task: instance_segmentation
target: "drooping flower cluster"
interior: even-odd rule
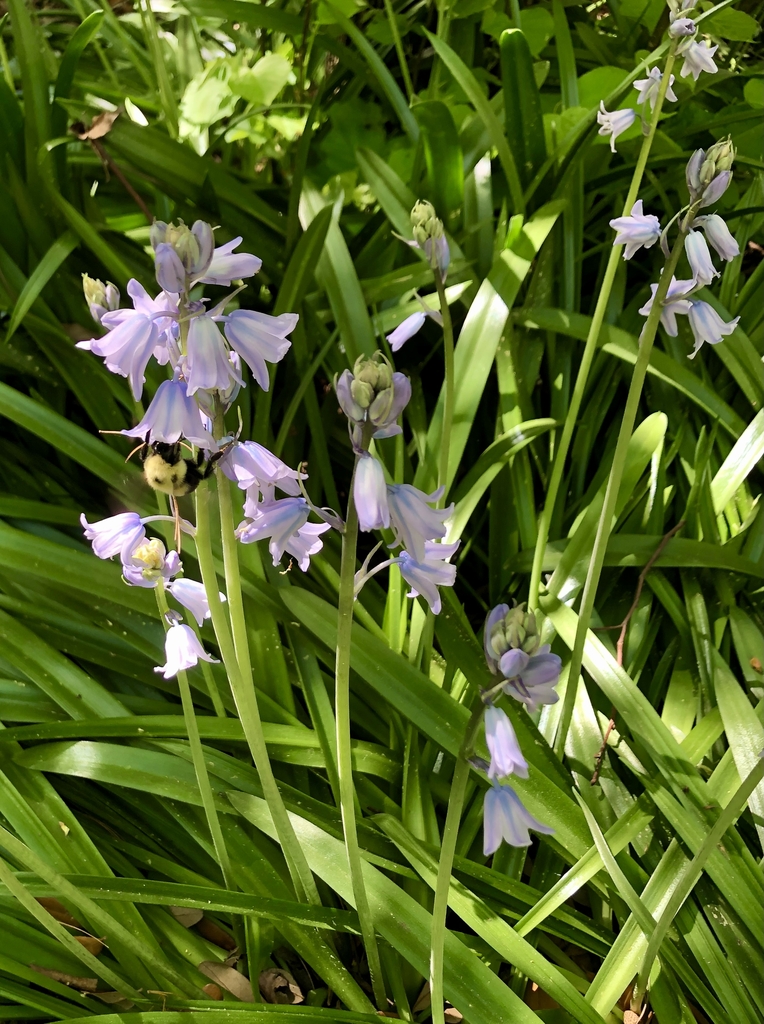
[[[548,643],[550,628],[546,618],[539,630],[536,614],[525,611],[522,605],[513,607],[503,604],[493,609],[487,617],[484,630],[484,649],[487,663],[492,673],[504,677],[496,686],[484,692],[486,741],[491,759],[485,770],[493,785],[486,795],[484,805],[484,854],[489,855],[495,852],[502,840],[513,846],[526,846],[530,844],[529,828],[550,835],[553,830],[539,822],[529,813],[512,787],[502,780],[513,774],[522,779],[528,778],[528,767],[510,720],[505,711],[494,706],[493,701],[504,693],[523,703],[532,714],[542,705],[556,703],[559,698],[554,689],[559,680],[561,665],[559,656],[552,654]]]
[[[624,245],[624,259],[631,259],[640,248],[649,248],[659,239],[664,253],[668,256],[666,234],[673,221],[683,217],[684,249],[692,277],[682,280],[672,279],[661,309],[661,323],[668,334],[674,338],[678,333],[677,315],[687,315],[695,340],[694,350],[688,358],[694,358],[703,343],[717,344],[734,331],[739,318],[726,323],[708,302],[692,298],[698,290],[711,284],[719,275],[710,252],[709,243],[721,259],[730,261],[739,255],[739,246],[722,217],[715,213],[703,214],[698,212],[719,200],[731,182],[734,149],[728,139],[714,145],[707,151],[699,150],[694,153],[686,167],[686,180],[690,202],[672,220],[663,232],[656,215],[644,214],[641,199],[635,203],[629,215],[610,220],[610,225],[617,233],[613,245]],[[643,316],[649,316],[658,286],[655,282],[651,287],[651,296],[639,311]]]

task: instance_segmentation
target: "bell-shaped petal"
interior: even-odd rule
[[[650,70],[646,79],[634,81],[634,87],[639,91],[639,96],[637,102],[641,104],[649,103],[651,111],[654,110],[657,102],[662,80],[662,74],[659,68],[655,67]],[[671,74],[666,93],[666,99],[672,102],[676,102],[677,98],[672,88],[675,78]]]
[[[198,389],[226,391],[234,378],[235,371],[228,357],[228,351],[223,337],[216,323],[208,316],[199,316],[191,319],[188,326],[187,353],[185,367],[188,395],[192,396]]]
[[[701,203],[699,208],[705,208],[710,206],[717,202],[727,190],[732,179],[732,174],[731,170],[726,170],[719,173],[704,190]]]
[[[361,423],[365,420],[366,411],[354,398],[352,392],[352,386],[354,379],[353,375],[349,369],[345,369],[336,380],[335,385],[335,390],[341,409],[350,420],[354,422]]]
[[[693,301],[689,313],[689,320],[695,341],[695,346],[688,358],[694,358],[704,342],[714,345],[721,343],[724,337],[732,334],[740,320],[739,316],[726,323],[709,303],[702,301]]]
[[[217,446],[212,436],[204,426],[199,408],[194,399],[188,396],[186,386],[177,375],[173,379],[164,381],[159,387],[141,422],[135,428],[120,431],[127,436],[144,439],[148,436],[150,440],[174,444],[182,437],[205,450],[215,450]]]
[[[303,497],[288,497],[259,506],[255,517],[240,524],[236,532],[242,543],[250,543],[264,539],[269,539],[269,547],[274,565],[278,565],[289,542],[306,523],[311,509]]]
[[[401,428],[396,422],[411,398],[411,382],[405,374],[396,371],[392,376],[392,400],[387,406],[384,417],[380,419],[371,418],[377,428],[373,435],[375,439],[381,439],[393,436],[401,432]]]
[[[412,588],[408,595],[410,597],[423,596],[434,614],[440,614],[442,604],[438,586],[454,586],[457,568],[448,562],[459,546],[459,542],[448,544],[427,542],[425,546],[425,559],[419,563],[407,551],[403,551],[392,561],[398,565],[402,576]]]
[[[636,117],[636,112],[631,108],[608,112],[602,100],[597,115],[597,121],[600,126],[598,134],[602,136],[610,136],[610,147],[612,152],[616,153],[615,144],[617,137],[631,127]]]
[[[716,214],[696,216],[692,227],[700,227],[704,232],[708,241],[722,259],[729,262],[740,254],[739,245],[722,217]]]
[[[193,616],[197,623],[201,627],[205,619],[210,618],[209,602],[205,588],[202,583],[184,578],[180,578],[167,584],[166,588],[179,603]],[[226,596],[220,592],[219,596],[222,601],[226,600]]]
[[[129,560],[133,550],[143,541],[146,536],[144,522],[138,514],[133,512],[125,512],[92,524],[88,523],[83,512],[79,518],[87,540],[91,541],[94,554],[101,559],[107,559],[119,554],[123,563]]]
[[[517,738],[509,718],[503,710],[490,706],[485,710],[485,723],[486,741],[491,757],[488,773],[489,778],[503,778],[513,773],[524,779],[528,777],[528,765],[522,754]]]
[[[286,544],[286,552],[295,558],[299,567],[303,572],[307,572],[310,564],[310,557],[318,553],[323,548],[323,543],[319,536],[331,528],[328,523],[305,523],[296,533],[291,535]]]
[[[685,245],[685,250],[696,284],[704,286],[711,284],[715,277],[719,276],[719,271],[714,267],[705,237],[700,232],[691,230],[687,234]]]
[[[163,242],[156,247],[155,254],[155,271],[157,282],[164,291],[176,294],[186,290],[186,270],[179,256],[171,244]]]
[[[549,653],[548,645],[540,648],[538,653],[529,657],[527,663],[502,685],[504,692],[526,705],[529,712],[533,714],[542,706],[557,703],[559,697],[555,690],[561,671],[561,660],[559,656]],[[503,664],[508,655],[504,655],[502,659]]]
[[[214,249],[211,260],[202,277],[197,278],[193,283],[197,282],[225,286],[229,286],[232,281],[244,279],[255,275],[260,269],[262,265],[262,260],[254,255],[246,253],[233,253],[242,241],[242,236],[238,236],[229,242]]]
[[[382,464],[375,458],[367,453],[363,453],[358,460],[354,478],[353,495],[361,531],[366,532],[377,529],[387,528],[390,523],[390,511],[388,504],[387,488]]]
[[[155,667],[154,671],[163,675],[166,680],[175,676],[181,671],[185,671],[197,665],[200,659],[215,664],[218,660],[206,653],[192,628],[184,624],[174,623],[168,630],[165,637],[165,649],[166,665],[159,667]]]
[[[693,39],[688,39],[680,51],[684,59],[680,75],[684,78],[691,74],[695,82],[702,72],[713,74],[717,73],[718,68],[713,58],[719,44],[712,46],[706,41],[698,43]]]
[[[686,17],[682,18],[671,15],[671,23],[669,27],[669,36],[672,38],[679,38],[696,35],[697,27],[695,21]]]
[[[225,475],[245,491],[256,489],[262,491],[265,486],[277,487],[285,493],[294,496],[300,495],[299,480],[308,478],[306,474],[293,470],[265,447],[254,441],[248,441],[233,445],[221,462],[221,468]]]
[[[198,255],[195,260],[190,263],[187,269],[190,277],[196,279],[208,270],[214,254],[214,237],[213,230],[210,224],[201,220],[196,220],[191,228],[191,232],[195,239],[198,247]]]
[[[488,856],[494,853],[503,841],[514,847],[530,846],[531,841],[529,829],[545,834],[553,834],[554,830],[538,821],[524,806],[512,787],[494,782],[493,786],[486,794],[484,802],[484,854]]]
[[[417,311],[402,321],[386,338],[393,352],[397,352],[408,340],[418,333],[421,328],[424,324],[427,317],[425,311]]]
[[[508,679],[520,676],[527,666],[531,656],[519,648],[511,648],[503,654],[499,660],[499,668],[501,673]]]
[[[427,541],[434,541],[444,538],[447,531],[444,523],[453,513],[454,508],[453,504],[444,509],[432,509],[429,504],[436,502],[442,492],[439,491],[429,495],[411,484],[389,485],[387,502],[390,510],[390,516],[395,534],[394,547],[401,543],[416,561],[423,561],[425,557],[425,545]]]
[[[676,320],[677,315],[685,315],[689,313],[691,302],[686,297],[695,286],[695,280],[677,280],[673,277],[668,290],[667,298],[663,302],[660,321],[669,336],[676,337],[678,333],[678,326]],[[650,285],[651,291],[651,297],[645,305],[639,309],[639,313],[644,316],[648,316],[652,308],[658,285],[654,283]]]
[[[503,620],[510,611],[510,606],[506,604],[500,604],[491,610],[486,619],[484,627],[484,652],[489,669],[495,674],[498,672],[501,653],[494,648],[492,641],[492,634],[495,626]]]
[[[624,244],[624,259],[631,259],[636,252],[642,247],[649,248],[660,238],[661,231],[660,222],[657,216],[643,214],[643,205],[642,200],[638,200],[632,208],[630,215],[613,219],[609,222],[611,227],[617,232],[613,245]]]
[[[145,381],[145,369],[159,340],[159,331],[154,320],[140,314],[131,316],[112,329],[104,337],[78,343],[78,347],[86,349],[103,358],[106,365],[109,370],[129,379],[133,395],[136,401],[140,399]],[[105,326],[109,313],[101,318]]]
[[[230,345],[248,365],[261,388],[265,391],[269,390],[270,383],[268,369],[265,363],[276,363],[282,360],[292,343],[285,336],[295,328],[298,318],[297,314],[285,314],[278,317],[274,317],[248,310],[235,310],[225,320],[225,335]]]

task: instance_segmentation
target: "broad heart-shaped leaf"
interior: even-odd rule
[[[711,488],[716,515],[720,514],[727,503],[731,500],[738,489],[764,455],[764,410],[761,410],[744,431],[712,481]]]
[[[555,201],[540,208],[523,227],[517,239],[500,253],[474,299],[461,329],[455,351],[455,401],[449,453],[448,485],[452,482],[458,470],[477,411],[510,311],[532,262],[565,206],[565,201]],[[426,458],[418,468],[414,483],[429,493],[437,486],[436,474],[437,454],[440,447],[443,424],[444,392],[442,388],[428,431]]]
[[[566,602],[583,586],[605,496],[607,479],[597,492],[569,541],[547,588],[549,595]],[[668,417],[663,412],[650,414],[637,428],[629,441],[625,466],[616,504],[615,519],[619,516],[653,456],[663,442],[668,424]]]
[[[445,997],[460,1010],[471,1024],[538,1024],[538,1018],[489,968],[455,937],[447,932],[445,944],[445,961],[448,966],[444,979]],[[375,929],[422,975],[427,976],[430,949],[431,915],[396,884],[370,864],[363,862],[363,875]],[[321,878],[347,902],[353,905],[354,901],[344,844],[301,817],[290,813],[292,824],[312,871]],[[230,802],[244,817],[274,839],[276,834],[265,802],[258,798],[238,793],[229,793]]]

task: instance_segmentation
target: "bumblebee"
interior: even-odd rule
[[[170,444],[159,442],[149,443],[148,437],[141,451],[144,475],[147,483],[154,489],[176,498],[185,496],[194,492],[201,482],[209,478],[223,452],[214,453],[206,462],[204,452],[200,449],[194,459],[183,457],[181,443]]]

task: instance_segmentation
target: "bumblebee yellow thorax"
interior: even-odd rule
[[[186,482],[187,465],[182,458],[176,463],[172,464],[158,454],[151,454],[144,460],[144,475],[149,485],[153,488],[164,493],[178,497],[188,493],[188,486]]]

